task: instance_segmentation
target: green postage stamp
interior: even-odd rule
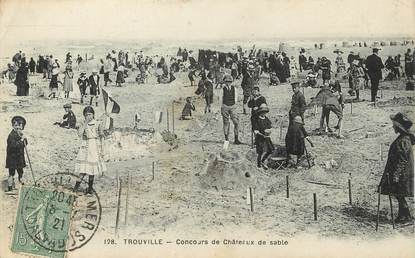
[[[68,243],[71,217],[73,205],[76,197],[69,192],[57,190],[52,190],[35,187],[23,187],[19,195],[19,201],[11,248],[12,252],[17,252],[56,258],[61,258],[65,257]]]

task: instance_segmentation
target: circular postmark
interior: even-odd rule
[[[36,187],[32,188],[30,192],[26,192],[22,197],[24,207],[21,211],[24,227],[30,237],[36,243],[46,249],[51,251],[60,252],[73,251],[83,246],[89,242],[96,232],[100,223],[102,211],[100,200],[94,189],[91,195],[80,192],[74,193],[74,186],[77,181],[81,181],[81,185],[88,184],[85,180],[74,174],[68,173],[57,173],[45,176],[36,181]]]

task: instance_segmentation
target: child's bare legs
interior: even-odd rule
[[[17,169],[18,176],[18,180],[23,186],[24,184],[22,180],[23,174],[23,169],[21,168],[9,168],[9,176],[7,182],[8,180],[8,191],[10,191],[15,187],[14,176]]]

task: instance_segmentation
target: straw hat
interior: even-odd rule
[[[268,108],[267,104],[263,103],[263,105],[262,103],[256,112],[255,111],[256,115],[258,115],[265,114],[269,112],[269,108]]]
[[[399,112],[397,114],[393,115],[390,116],[390,118],[395,126],[396,126],[402,130],[407,133],[409,133],[409,129],[410,129],[413,123],[406,114]]]
[[[71,103],[67,103],[63,105],[63,108],[72,108],[72,107]]]
[[[299,123],[300,124],[304,124],[301,117],[299,116],[295,116],[293,120],[293,122]]]

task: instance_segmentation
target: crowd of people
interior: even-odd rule
[[[315,99],[322,105],[320,124],[321,131],[332,132],[329,123],[329,116],[332,111],[338,118],[338,123],[334,128],[339,138],[343,138],[342,130],[344,99],[338,75],[344,71],[349,83],[349,95],[356,95],[356,100],[360,100],[360,92],[370,83],[372,103],[376,101],[379,82],[383,79],[382,70],[388,69],[388,79],[398,79],[405,76],[410,82],[413,78],[415,66],[414,61],[415,52],[408,49],[405,54],[404,73],[400,72],[400,55],[389,57],[384,64],[379,55],[380,48],[372,48],[373,54],[365,58],[351,52],[347,58],[347,65],[343,60],[341,50],[335,50],[337,56],[334,62],[336,69],[332,69],[332,62],[326,57],[317,58],[316,63],[311,55],[307,57],[305,49],[300,50],[297,67],[295,58],[282,51],[264,51],[254,48],[244,51],[239,46],[234,54],[208,50],[199,50],[198,62],[193,55],[194,51],[180,48],[175,56],[171,56],[168,63],[167,56],[145,56],[142,50],[131,55],[126,51],[110,51],[89,74],[82,70],[76,79],[71,52],[66,53],[65,68],[61,73],[59,61],[51,55],[39,56],[37,63],[32,57],[27,64],[25,54],[20,51],[11,59],[17,68],[14,82],[17,87],[16,96],[29,96],[29,74],[40,73],[45,80],[49,80],[50,93],[47,98],[58,98],[59,84],[63,88],[64,98],[69,99],[74,88],[72,83],[76,80],[80,94],[80,104],[86,104],[83,114],[86,121],[78,125],[70,104],[64,104],[65,114],[62,121],[55,123],[62,127],[76,129],[84,142],[79,150],[76,169],[82,177],[89,176],[87,193],[92,193],[94,177],[105,171],[105,165],[102,161],[96,141],[103,135],[102,127],[95,119],[95,112],[92,105],[98,106],[99,97],[102,93],[102,87],[116,86],[121,87],[132,71],[137,71],[136,82],[140,84],[146,83],[148,77],[154,74],[159,84],[175,82],[175,73],[187,71],[191,86],[195,85],[195,77],[201,77],[197,84],[196,94],[203,96],[205,103],[204,113],[211,113],[214,98],[215,88],[221,88],[220,103],[225,145],[229,145],[231,134],[231,121],[233,126],[234,145],[242,144],[239,134],[239,114],[237,105],[239,96],[242,95],[242,111],[246,116],[249,108],[253,141],[257,154],[257,168],[268,169],[267,160],[274,151],[274,145],[271,139],[272,123],[266,114],[270,112],[265,95],[261,95],[260,80],[263,73],[268,74],[271,85],[290,82],[293,93],[288,117],[289,125],[285,140],[288,167],[297,167],[301,159],[307,156],[306,141],[313,145],[304,127],[306,123],[304,115],[307,105],[305,98],[299,89],[309,86],[321,88]],[[399,113],[391,118],[394,123],[394,129],[400,135],[391,147],[386,172],[387,176],[382,177],[380,192],[395,193],[399,203],[399,220],[405,221],[411,218],[404,196],[414,196],[407,186],[408,180],[413,182],[413,161],[412,146],[415,142],[414,136],[409,132],[412,122],[403,114]],[[22,132],[26,123],[23,117],[13,117],[12,122],[13,130],[9,136],[7,152],[7,166],[9,170],[9,190],[13,188],[13,179],[16,169],[21,181],[25,164],[22,149],[28,143]],[[180,120],[192,119],[192,112],[196,109],[191,97],[187,97]],[[295,78],[298,72],[308,72],[306,81],[302,82]],[[88,62],[78,55],[76,65],[79,70],[83,62]],[[239,79],[243,94],[239,94],[237,83]],[[405,185],[405,191],[397,189],[400,183]],[[318,84],[317,78],[321,76],[322,84]],[[75,189],[80,188],[80,182],[76,182]],[[409,175],[406,179],[401,179],[402,174]],[[115,74],[115,85],[111,79]],[[63,74],[63,82],[59,79]],[[103,76],[104,84],[100,83]]]

